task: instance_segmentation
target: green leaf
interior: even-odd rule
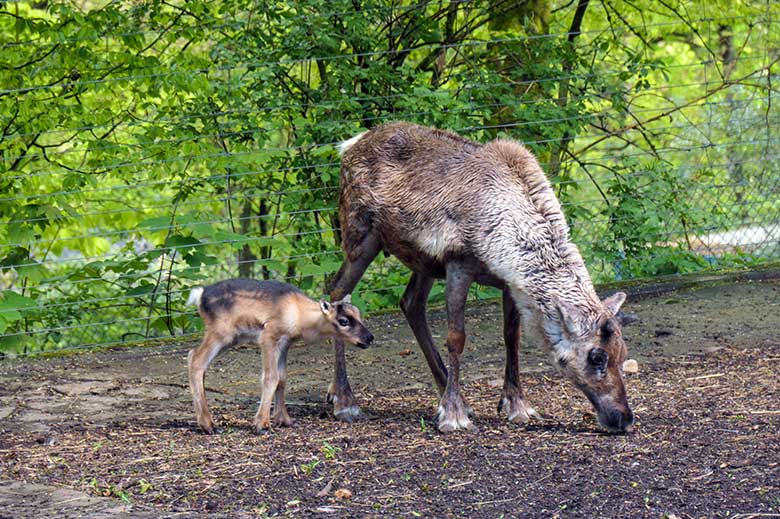
[[[203,245],[198,239],[191,236],[186,236],[179,234],[173,234],[166,239],[164,243],[164,247],[169,248],[180,250],[185,249],[191,246],[201,246]]]
[[[171,218],[166,216],[161,216],[159,217],[155,217],[144,220],[138,224],[138,228],[154,232],[157,232],[162,230],[166,230],[170,227],[171,223]]]

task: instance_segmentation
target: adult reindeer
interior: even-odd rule
[[[578,249],[569,241],[569,231],[561,207],[535,157],[524,146],[512,141],[498,140],[482,145],[448,132],[400,122],[383,125],[343,143],[339,211],[345,259],[332,285],[331,298],[336,301],[350,293],[379,251],[394,255],[414,272],[401,300],[402,309],[422,349],[441,394],[437,428],[443,432],[471,428],[470,411],[459,392],[460,356],[465,346],[464,311],[468,290],[472,282],[502,288],[506,350],[505,382],[499,406],[512,422],[524,422],[537,413],[524,402],[519,380],[519,345],[522,334],[540,341],[549,350],[559,371],[585,393],[597,411],[599,423],[610,432],[629,431],[634,419],[626,398],[622,367],[627,354],[617,313],[626,296],[620,291],[602,302],[597,295]],[[435,347],[425,317],[427,297],[435,278],[445,278],[448,323],[447,346],[449,369],[445,367]],[[336,417],[349,422],[360,414],[347,378],[343,342],[336,341],[335,378],[330,390]]]

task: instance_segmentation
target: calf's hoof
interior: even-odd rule
[[[290,416],[284,415],[278,415],[273,417],[273,425],[277,426],[288,427],[292,427],[294,424],[294,420],[289,417]]]
[[[255,434],[261,435],[269,432],[271,428],[271,422],[269,417],[264,419],[254,421],[254,427],[253,427]]]
[[[211,435],[220,433],[222,431],[217,427],[216,427],[213,421],[209,420],[209,421],[198,422],[198,425],[203,433]]]

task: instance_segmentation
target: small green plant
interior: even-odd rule
[[[121,488],[110,483],[101,483],[93,476],[86,485],[93,490],[95,494],[104,497],[116,497],[128,503],[131,503],[130,494]]]
[[[339,447],[334,446],[328,442],[324,441],[320,449],[326,459],[335,459],[337,454],[343,450]]]
[[[154,488],[152,484],[148,482],[144,479],[141,479],[138,481],[139,491],[140,494],[144,494],[150,490]]]
[[[425,433],[427,430],[427,426],[424,417],[421,417],[420,420],[420,429],[422,433]]]
[[[318,458],[314,458],[311,462],[302,464],[300,465],[300,469],[304,474],[308,476],[312,474],[314,470],[321,462]]]

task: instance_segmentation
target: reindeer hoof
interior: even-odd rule
[[[502,411],[506,413],[510,422],[517,424],[523,424],[528,422],[533,419],[541,419],[541,415],[532,407],[527,404],[524,400],[520,398],[510,399],[503,396],[498,405],[498,412],[501,413]]]
[[[199,424],[199,426],[202,432],[209,435],[219,434],[223,431],[221,429],[215,426],[213,422],[212,423],[204,424]]]
[[[273,418],[273,423],[275,426],[292,427],[295,421],[288,416],[277,416]]]
[[[438,430],[443,433],[448,433],[460,430],[476,431],[477,427],[473,424],[465,412],[452,412],[448,414],[443,407],[440,407],[438,414]]]
[[[351,406],[343,408],[334,411],[334,415],[337,420],[349,423],[362,419],[364,416],[362,412],[358,406]]]
[[[465,420],[449,420],[439,421],[438,430],[442,433],[449,433],[454,432],[460,430],[464,430],[472,432],[477,431],[477,427],[469,420],[467,419]]]
[[[253,429],[256,435],[261,435],[270,432],[271,426],[271,421],[268,417],[264,419],[259,421],[255,421]]]

